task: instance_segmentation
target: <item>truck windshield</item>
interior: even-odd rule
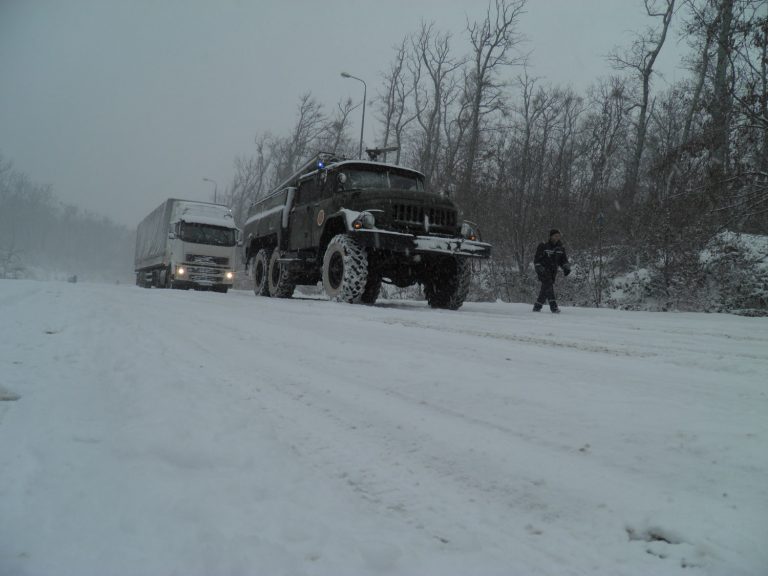
[[[343,190],[387,189],[417,191],[424,191],[423,181],[419,176],[406,173],[402,173],[391,171],[344,170],[346,180],[343,186]]]
[[[186,242],[223,246],[234,246],[236,243],[235,229],[207,225],[184,222],[181,228],[181,239]]]

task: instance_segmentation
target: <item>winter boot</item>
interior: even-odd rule
[[[536,302],[533,307],[533,311],[535,312],[539,312],[542,310],[543,304],[538,302]]]
[[[550,301],[549,303],[551,312],[554,313],[560,313],[560,310],[556,302],[554,301]]]

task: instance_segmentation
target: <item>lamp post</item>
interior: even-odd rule
[[[215,187],[214,192],[214,203],[217,203],[217,185],[216,181],[213,180],[208,178],[203,178],[202,180],[207,182],[214,183]]]
[[[346,72],[341,72],[341,76],[344,78],[349,78],[354,79],[363,83],[364,87],[364,92],[362,113],[361,130],[360,134],[359,155],[359,159],[362,159],[363,139],[364,130],[365,112],[366,103],[367,95],[367,86],[364,80],[361,79]]]

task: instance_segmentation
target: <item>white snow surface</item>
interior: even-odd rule
[[[106,285],[0,280],[0,557],[2,576],[273,575],[766,575],[768,565],[768,319],[735,316],[564,308],[562,314],[532,313],[528,304],[467,304],[457,312],[430,310],[424,303],[389,301],[368,308],[312,299],[276,300],[236,291],[226,295]]]

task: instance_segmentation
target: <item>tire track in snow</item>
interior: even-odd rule
[[[699,357],[704,361],[709,360],[709,355],[701,349],[668,344],[658,345],[646,342],[642,346],[647,350],[640,350],[630,345],[620,346],[571,340],[564,337],[550,338],[538,336],[506,333],[469,329],[457,329],[449,325],[442,325],[432,324],[422,321],[413,321],[397,318],[377,319],[378,322],[389,325],[396,325],[410,328],[425,329],[476,337],[515,342],[528,345],[560,348],[618,356],[640,358],[649,358],[660,357],[663,361],[682,366],[690,366],[690,359],[679,360],[675,353],[682,352]],[[768,364],[768,355],[730,351],[728,357],[764,363]],[[690,335],[681,331],[674,332],[663,331],[663,333],[673,333],[677,335]],[[754,345],[755,340],[744,339]]]
[[[647,358],[658,355],[650,352],[641,352],[626,348],[612,346],[592,344],[561,339],[554,339],[531,336],[498,333],[469,329],[460,330],[443,325],[439,326],[425,323],[400,319],[379,320],[382,324],[397,325],[409,328],[425,329],[477,337],[511,341],[538,346],[544,346],[562,348],[620,356]]]
[[[266,401],[272,415],[282,418],[281,433],[298,457],[311,462],[312,467],[326,476],[346,483],[353,496],[365,501],[378,513],[401,516],[403,522],[412,528],[428,531],[432,538],[449,547],[491,546],[501,555],[510,538],[523,540],[540,554],[552,556],[552,550],[536,548],[535,539],[542,531],[557,532],[565,529],[562,521],[574,514],[574,510],[558,510],[549,503],[562,498],[561,491],[571,491],[567,484],[549,487],[543,477],[557,476],[551,468],[581,469],[584,476],[599,478],[612,474],[618,483],[631,485],[636,483],[613,470],[591,471],[579,451],[562,447],[540,459],[541,471],[537,473],[521,471],[525,464],[514,459],[515,444],[527,453],[530,447],[493,424],[484,431],[458,413],[442,412],[441,428],[457,430],[457,420],[464,422],[461,433],[454,432],[443,438],[424,422],[435,423],[435,414],[419,417],[427,408],[422,402],[411,402],[407,397],[383,398],[386,394],[368,395],[366,404],[353,400],[350,387],[330,393],[319,390],[310,378],[293,380],[290,390],[276,385],[271,390],[284,396],[283,402]],[[577,492],[572,495],[577,508],[595,510],[610,523],[613,516],[606,503],[596,494],[589,495]],[[429,492],[438,485],[440,494],[450,494],[451,498],[441,509],[425,508],[422,503],[429,500]],[[477,526],[467,529],[455,515],[462,508],[474,518],[483,518],[484,530],[478,535]],[[474,438],[477,446],[462,446],[457,437]],[[339,447],[333,440],[346,435],[348,444]],[[297,408],[305,414],[300,418],[296,417]],[[325,423],[318,427],[318,416]],[[311,421],[312,427],[302,425]]]

